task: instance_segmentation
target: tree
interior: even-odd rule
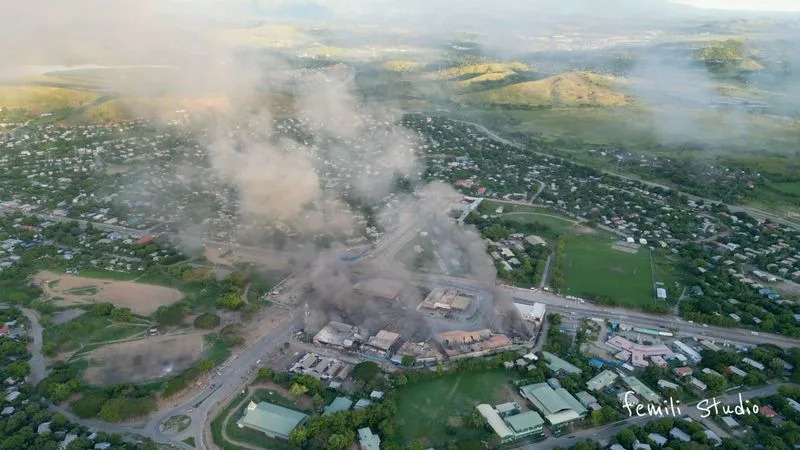
[[[619,432],[616,437],[617,442],[621,445],[626,448],[630,448],[633,444],[636,439],[636,436],[634,432],[631,428],[625,428]]]
[[[231,310],[235,310],[242,306],[244,302],[241,296],[238,292],[235,292],[224,295],[217,298],[217,305],[220,307]]]
[[[289,392],[295,395],[302,395],[308,392],[308,388],[302,384],[298,383],[294,383],[290,388]]]
[[[31,369],[28,363],[23,361],[14,361],[16,362],[9,363],[6,367],[6,371],[9,376],[16,378],[23,378],[29,374]]]
[[[132,312],[130,308],[125,307],[123,308],[118,308],[113,311],[112,315],[113,321],[124,322],[129,322],[132,320],[133,316]]]
[[[204,359],[197,363],[196,367],[199,371],[204,373],[209,371],[214,368],[214,363],[212,360],[208,359]]]
[[[355,366],[353,370],[353,374],[354,378],[362,382],[366,383],[371,381],[377,377],[380,372],[380,367],[374,362],[370,361],[366,361],[360,363]]]
[[[105,302],[101,303],[97,303],[93,304],[90,311],[93,314],[101,316],[109,316],[114,310],[114,306],[110,303]]]
[[[196,328],[209,329],[214,328],[219,325],[221,321],[220,317],[212,313],[206,312],[196,317],[194,321],[194,325]]]
[[[267,367],[261,367],[263,368],[259,368],[257,376],[262,379],[272,379],[273,375],[273,370]]]
[[[416,358],[414,356],[410,355],[403,355],[401,359],[401,365],[408,367],[409,367],[413,366],[416,362]]]

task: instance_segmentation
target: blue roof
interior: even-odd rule
[[[596,358],[593,358],[589,359],[588,364],[592,367],[596,368],[600,368],[604,365],[604,361],[601,360]]]

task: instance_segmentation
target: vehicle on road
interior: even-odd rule
[[[755,331],[751,331],[751,335],[758,336],[759,334],[759,333]]]

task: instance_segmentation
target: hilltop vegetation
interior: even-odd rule
[[[404,60],[391,60],[385,62],[381,64],[381,68],[388,71],[397,72],[414,72],[420,70],[424,65],[420,62]]]
[[[445,69],[435,73],[434,76],[439,79],[456,79],[479,75],[495,73],[520,72],[525,72],[531,70],[524,63],[518,62],[510,62],[508,63],[479,63],[462,65]]]
[[[472,103],[481,103],[526,108],[536,108],[560,106],[624,106],[630,103],[628,98],[614,89],[610,77],[600,75],[588,72],[571,72],[535,81],[517,83],[502,87],[468,94],[461,96],[462,100]]]
[[[58,87],[31,85],[2,85],[0,89],[0,109],[25,109],[33,113],[39,113],[52,110],[80,107],[97,99],[100,95],[95,92]]]
[[[755,58],[742,40],[736,39],[729,39],[722,41],[713,41],[708,43],[699,49],[696,53],[697,60],[702,61],[711,71],[732,70],[747,72],[755,72],[763,70],[764,66]]]

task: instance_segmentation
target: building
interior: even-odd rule
[[[660,447],[663,447],[668,441],[665,437],[659,434],[655,433],[650,433],[647,437],[653,442]]]
[[[380,437],[377,435],[372,433],[371,429],[368,427],[358,429],[358,435],[360,450],[380,450]]]
[[[674,438],[683,442],[689,442],[691,441],[691,437],[689,435],[678,428],[677,427],[673,427],[670,431],[670,435]]]
[[[579,401],[563,388],[554,389],[546,383],[538,383],[520,387],[520,394],[534,406],[539,411],[544,415],[546,420],[553,426],[558,426],[565,425],[586,415],[588,411]]]
[[[592,391],[597,391],[601,389],[605,388],[613,384],[618,377],[617,373],[607,370],[603,370],[603,371],[591,379],[587,383],[587,388]]]
[[[477,409],[500,439],[503,444],[521,438],[536,435],[541,435],[543,430],[544,421],[539,414],[534,411],[530,411],[523,413],[517,413],[512,415],[502,416],[498,410],[487,404],[479,404]]]
[[[678,367],[673,369],[673,372],[677,377],[682,378],[687,376],[691,376],[693,374],[693,370],[689,367],[681,366],[683,367]]]
[[[701,355],[693,349],[679,340],[673,341],[673,345],[675,349],[681,352],[691,359],[695,363],[699,363],[702,359]]]
[[[713,446],[719,446],[723,443],[721,437],[711,430],[705,430],[704,433],[708,439],[708,443],[713,443]]]
[[[518,303],[515,302],[514,305],[524,320],[537,324],[541,324],[544,319],[546,311],[546,305],[542,303],[535,302],[533,305]]]
[[[660,288],[656,288],[656,295],[657,299],[662,300],[666,300],[667,298],[667,292],[665,288],[664,288],[658,287]]]
[[[568,374],[578,374],[583,373],[581,369],[553,354],[545,351],[542,352],[543,357],[548,364],[548,368],[552,371],[556,373],[562,372]]]
[[[397,352],[397,354],[392,360],[393,363],[398,364],[402,363],[402,356],[408,356],[414,358],[415,362],[419,364],[423,364],[435,362],[444,359],[444,355],[434,346],[427,342],[414,342],[406,341],[401,346]]]
[[[596,398],[592,395],[585,391],[580,391],[575,394],[575,396],[581,404],[590,410],[594,410],[601,409],[601,407]]]
[[[669,389],[676,389],[680,386],[679,385],[663,379],[659,379],[657,383],[659,388],[664,390]]]
[[[625,361],[630,357],[632,364],[636,367],[645,367],[649,364],[645,358],[664,357],[671,357],[672,351],[664,345],[643,345],[634,343],[627,339],[618,335],[614,335],[606,341],[606,345],[620,351],[615,357],[621,361]]]
[[[742,362],[749,365],[754,368],[760,371],[763,371],[765,367],[763,364],[750,358],[744,358],[743,357]]]
[[[436,310],[436,309],[464,311],[468,309],[471,303],[472,298],[462,294],[456,290],[448,290],[440,288],[435,288],[429,293],[420,305],[421,308]]]
[[[400,295],[404,287],[404,283],[402,281],[389,279],[377,278],[375,279],[365,280],[357,283],[353,286],[354,292],[364,295],[390,300],[396,300]]]
[[[340,322],[335,321],[331,321],[314,336],[313,342],[318,345],[327,345],[339,348],[352,348],[354,345],[362,340],[361,336],[357,327]]]
[[[623,382],[632,390],[638,395],[647,401],[651,403],[656,403],[660,401],[660,396],[653,391],[647,386],[637,378],[632,376],[628,376],[623,378]]]
[[[736,428],[740,425],[739,424],[733,417],[729,416],[725,416],[720,420],[722,420],[724,424],[730,428]]]
[[[324,408],[323,415],[327,415],[332,414],[336,412],[349,410],[353,403],[349,398],[345,397],[336,397],[329,405]]]
[[[707,385],[705,383],[698,379],[692,376],[690,376],[688,380],[691,387],[699,392],[703,392],[707,389]]]
[[[270,437],[287,440],[292,430],[305,422],[309,418],[306,414],[277,405],[265,402],[260,402],[257,404],[251,401],[246,408],[245,414],[237,423],[239,427],[246,427],[260,431]]]
[[[368,346],[382,355],[387,355],[393,349],[400,339],[400,335],[397,333],[385,330],[380,330],[375,336],[371,337],[367,343]]]
[[[494,334],[488,329],[483,329],[474,331],[452,331],[440,333],[439,336],[440,342],[447,357],[453,359],[482,356],[492,354],[509,348],[514,346],[508,337],[502,334]]]
[[[759,408],[759,412],[763,415],[768,418],[772,418],[778,415],[777,414],[777,413],[772,407],[768,406],[762,406]]]

